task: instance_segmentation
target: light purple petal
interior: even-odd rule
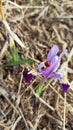
[[[62,56],[66,53],[67,53],[67,50],[66,49],[60,54],[59,58],[61,59]]]
[[[66,71],[65,70],[61,70],[61,68],[58,72],[59,75],[60,73],[61,77],[61,78],[66,77]]]
[[[44,63],[45,62],[41,62],[38,66],[39,73],[40,72],[42,72],[40,71],[46,67]]]
[[[61,75],[59,74],[53,73],[48,77],[51,77],[59,79],[61,78]]]
[[[60,59],[58,57],[58,60],[55,66],[54,67],[53,73],[54,72],[56,72],[60,65]]]
[[[55,67],[54,71],[55,71],[59,68],[61,61],[62,56],[68,51],[66,50],[65,50],[60,54],[57,65]]]
[[[57,45],[53,45],[53,46],[49,52],[47,56],[47,61],[51,61],[53,57],[54,58],[56,56],[59,51],[59,49]]]
[[[41,70],[41,72],[45,77],[47,77],[53,73],[54,72],[55,72],[56,67],[58,63],[58,58],[59,60],[58,56],[55,56],[53,59],[52,63],[51,61],[51,66],[46,68],[47,69]]]
[[[68,51],[66,50],[65,50],[60,54],[57,64],[54,69],[54,72],[59,68],[61,61],[62,56]]]

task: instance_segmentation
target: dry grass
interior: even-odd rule
[[[24,48],[22,47],[23,45],[18,44],[18,41],[16,41],[16,47],[17,47],[19,51],[19,55],[22,59],[29,58],[33,59],[38,62],[27,65],[23,65],[11,67],[0,67],[0,130],[73,130],[73,81],[70,88],[66,94],[64,96],[64,94],[60,88],[60,83],[56,80],[51,80],[50,84],[46,81],[47,84],[46,87],[42,93],[40,97],[35,93],[36,88],[37,88],[42,81],[42,78],[39,77],[35,78],[31,84],[26,84],[24,81],[22,74],[24,68],[28,68],[31,69],[36,67],[40,62],[45,60],[47,52],[52,46],[52,45],[57,44],[59,47],[61,52],[66,47],[68,51],[67,55],[62,58],[62,62],[60,68],[61,68],[65,69],[68,77],[72,82],[73,78],[73,5],[72,7],[73,1],[65,0],[61,0],[61,3],[57,0],[42,0],[41,3],[36,4],[38,0],[34,1],[35,0],[31,1],[31,5],[28,0],[14,0],[14,2],[13,2],[9,0],[3,0],[2,3],[3,3],[3,7],[5,14],[5,18],[9,24],[10,29],[18,36],[21,41],[21,44],[24,44]],[[0,15],[0,65],[4,60],[4,56],[8,47],[7,42],[7,34],[8,30],[4,25]]]

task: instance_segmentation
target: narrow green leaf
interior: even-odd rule
[[[24,60],[13,61],[6,64],[3,64],[3,66],[12,66],[22,64],[29,64],[35,61],[30,59],[26,59]]]
[[[38,87],[36,91],[36,95],[37,94],[40,96],[43,90],[44,86],[45,85],[42,85]]]
[[[13,62],[14,61],[18,61],[19,57],[18,55],[18,51],[15,47],[12,51]]]
[[[40,97],[41,94],[48,86],[52,81],[54,79],[51,79],[47,80],[47,83],[44,82],[44,84],[39,86],[36,90],[36,95],[37,93]]]

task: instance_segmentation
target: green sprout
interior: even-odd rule
[[[34,62],[34,60],[28,59],[23,60],[19,58],[18,50],[15,46],[14,40],[13,39],[9,33],[8,36],[8,40],[10,52],[10,54],[6,53],[6,56],[8,60],[8,63],[2,65],[5,66],[12,66],[22,64],[29,64],[33,62]]]
[[[49,79],[46,84],[44,81],[44,84],[38,86],[38,88],[36,89],[36,93],[39,97],[41,95],[45,88],[46,89],[47,88],[50,83],[51,83],[53,79]]]

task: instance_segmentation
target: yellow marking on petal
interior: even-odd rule
[[[0,0],[0,11],[2,18],[3,21],[5,19],[4,12],[2,8],[2,2]]]
[[[68,81],[67,77],[63,77],[62,80],[66,82],[67,84],[68,82]]]
[[[29,72],[27,73],[30,74],[38,72],[36,69],[34,69]]]

